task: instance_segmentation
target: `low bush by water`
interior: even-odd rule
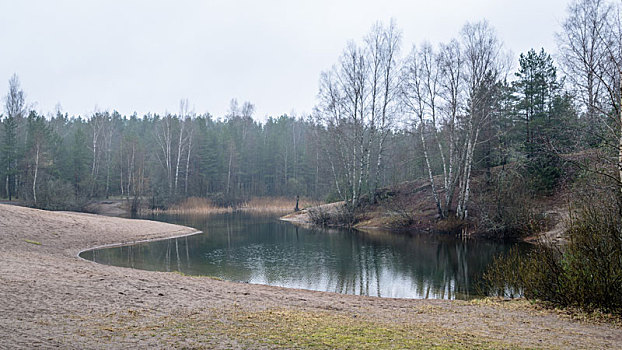
[[[487,282],[486,289],[490,294],[511,297],[523,294],[527,299],[547,301],[562,307],[573,306],[589,311],[597,309],[622,315],[622,202],[617,193],[608,196],[594,195],[584,199],[570,223],[568,234],[568,243],[561,247],[542,243],[526,256],[521,256],[516,249],[503,257],[497,258],[486,273],[484,278]]]

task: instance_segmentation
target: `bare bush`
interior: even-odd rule
[[[349,205],[339,204],[341,205],[327,206],[318,206],[307,209],[309,217],[312,223],[322,226],[352,227],[355,223],[355,209]]]
[[[598,309],[618,314],[622,314],[622,200],[614,190],[606,194],[601,193],[589,195],[580,202],[576,216],[572,217],[568,233],[569,241],[564,248],[541,243],[525,257],[514,252],[499,258],[492,264],[485,276],[487,283],[487,291],[493,294],[507,296],[521,291],[528,299],[547,301],[559,306],[573,306],[589,311]]]

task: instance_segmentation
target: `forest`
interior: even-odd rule
[[[348,42],[338,62],[321,74],[316,106],[310,115],[269,117],[264,123],[255,120],[253,103],[231,100],[228,114],[220,116],[192,111],[188,100],[181,99],[178,112],[121,115],[115,111],[95,111],[88,115],[69,115],[60,109],[48,114],[33,109],[17,74],[9,79],[0,128],[1,199],[21,201],[37,208],[82,210],[90,200],[121,196],[134,204],[163,209],[188,197],[205,197],[220,205],[235,205],[251,197],[274,196],[307,197],[329,202],[342,200],[355,208],[363,202],[376,202],[378,189],[417,179],[429,182],[438,217],[468,220],[474,197],[495,188],[494,196],[512,201],[517,184],[527,197],[551,196],[567,178],[568,163],[576,167],[580,173],[598,174],[609,187],[622,188],[622,155],[620,87],[622,67],[622,27],[617,6],[603,1],[579,1],[570,6],[557,36],[558,46],[555,56],[540,47],[521,53],[517,63],[487,20],[465,24],[453,40],[438,45],[427,42],[407,47],[395,22],[375,24],[361,40]],[[487,188],[472,184],[475,175],[485,176]]]

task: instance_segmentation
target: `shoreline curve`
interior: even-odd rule
[[[536,348],[614,348],[622,342],[622,329],[620,325],[572,319],[558,312],[543,309],[524,301],[462,301],[378,298],[242,283],[104,265],[78,257],[84,248],[170,238],[198,233],[196,229],[159,222],[105,217],[91,214],[47,211],[0,204],[0,296],[0,338],[3,346],[17,349],[48,348],[270,348],[276,345],[265,341],[273,339],[285,347],[302,348],[314,339],[307,337],[318,327],[323,338],[325,325],[347,337],[352,327],[362,327],[372,335],[371,341],[377,341],[381,330],[405,337],[417,336],[427,341],[473,348],[483,344],[495,348],[519,347]],[[292,325],[309,330],[299,334],[280,332]]]

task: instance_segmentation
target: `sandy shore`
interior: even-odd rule
[[[444,346],[505,348],[509,347],[566,348],[614,348],[622,343],[622,330],[614,325],[577,320],[552,311],[543,310],[524,302],[409,300],[362,297],[235,283],[205,278],[183,276],[175,273],[151,272],[105,266],[82,260],[76,256],[83,249],[101,245],[169,237],[193,233],[193,229],[169,224],[76,213],[42,211],[0,204],[0,348],[272,348],[276,347],[299,348],[314,344],[321,348],[352,347],[352,339],[363,349],[371,344],[374,348],[412,346]],[[383,337],[401,339],[404,343],[381,342],[374,344]]]

